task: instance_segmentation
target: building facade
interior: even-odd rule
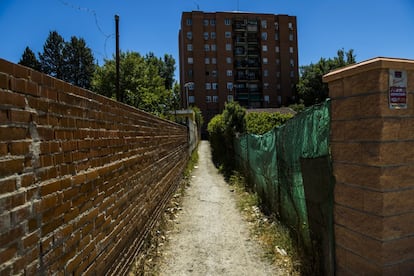
[[[233,12],[227,12],[205,13],[200,11],[182,12],[181,27],[179,34],[179,58],[182,108],[193,105],[201,109],[206,124],[215,115],[221,113],[224,108],[225,102],[236,101],[246,108],[261,108],[278,107],[289,104],[295,100],[295,88],[299,78],[298,60],[297,25],[295,16]]]

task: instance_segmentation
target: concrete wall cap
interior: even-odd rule
[[[414,60],[409,59],[395,58],[381,57],[377,57],[368,60],[347,66],[334,70],[323,76],[323,82],[329,82],[337,80],[342,78],[347,77],[358,74],[362,72],[378,69],[386,69],[388,68],[393,69],[397,69],[414,70]]]

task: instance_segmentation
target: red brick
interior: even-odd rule
[[[33,174],[34,173],[31,173],[23,175],[21,177],[21,185],[22,187],[26,187],[31,185],[34,184],[34,178],[35,178]]]
[[[0,72],[7,73],[5,74],[13,75],[14,73],[14,66],[16,65],[10,62],[0,58]]]
[[[16,256],[17,250],[17,244],[13,244],[5,248],[0,249],[0,263],[5,263],[10,260],[15,256]]]
[[[10,193],[16,190],[16,179],[14,178],[12,179],[0,179],[0,194]]]
[[[30,152],[29,147],[32,144],[29,142],[11,142],[10,145],[10,154],[15,155],[25,155],[29,153]]]
[[[11,122],[16,123],[28,123],[32,121],[32,116],[34,116],[34,114],[28,111],[22,110],[9,110],[9,118]]]
[[[14,78],[14,82],[12,82],[12,90],[16,91],[17,92],[26,93],[27,91],[27,79],[19,78]]]
[[[8,75],[0,72],[0,88],[8,89],[9,87],[9,79]]]
[[[28,219],[31,214],[31,206],[29,205],[24,205],[26,206],[22,206],[17,209],[13,209],[13,211],[11,211],[11,215],[12,223],[13,225],[17,225],[22,222]]]
[[[21,140],[26,139],[28,131],[27,132],[27,128],[23,127],[11,127],[3,128],[5,127],[0,127],[0,141],[6,141]]]
[[[42,196],[46,196],[46,195],[54,193],[60,190],[61,188],[61,180],[57,180],[40,186],[40,195]]]
[[[40,239],[40,232],[38,229],[38,231],[31,233],[22,238],[22,243],[24,248],[29,248],[35,246],[39,243]]]
[[[0,98],[2,99],[1,104],[2,105],[6,105],[15,107],[20,108],[24,108],[26,105],[25,101],[25,97],[23,95],[11,92],[5,91],[4,91],[0,89]]]
[[[16,159],[12,159],[0,160],[0,177],[3,177],[11,175],[17,173],[21,173],[23,169],[24,165],[24,158],[14,158]]]
[[[31,69],[22,65],[16,64],[14,64],[13,69],[13,74],[15,77],[27,79],[29,77]]]

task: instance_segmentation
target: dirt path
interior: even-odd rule
[[[257,244],[250,240],[248,227],[236,207],[235,201],[229,187],[218,173],[211,160],[210,146],[207,141],[202,141],[199,146],[199,161],[198,168],[194,169],[191,184],[187,189],[186,195],[183,199],[183,209],[179,214],[176,227],[170,235],[170,241],[164,252],[159,271],[163,275],[282,275],[280,271],[276,270],[262,260],[262,253]]]

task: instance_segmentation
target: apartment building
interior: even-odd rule
[[[181,92],[181,100],[183,108],[193,105],[199,107],[203,114],[206,124],[215,115],[221,113],[224,108],[225,102],[236,101],[246,108],[263,108],[278,107],[290,104],[295,99],[295,88],[299,78],[298,73],[298,50],[296,16],[248,13],[240,12],[209,12],[193,11],[182,13],[181,26],[179,33],[179,57]]]

